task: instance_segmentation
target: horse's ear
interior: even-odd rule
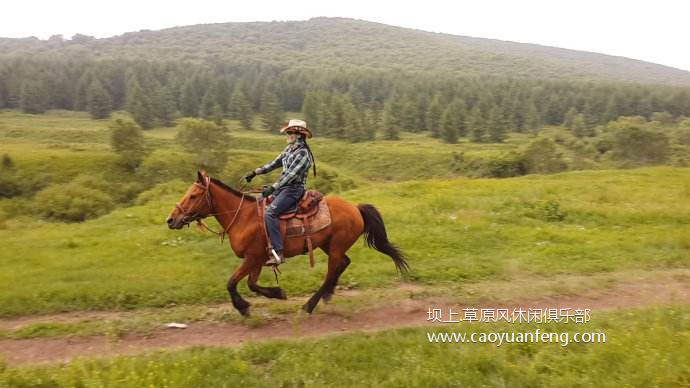
[[[202,172],[203,171],[198,171],[197,174],[197,182],[202,183],[206,182],[205,181],[204,176]]]

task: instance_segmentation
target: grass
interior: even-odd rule
[[[136,356],[78,360],[65,365],[53,365],[18,368],[0,367],[0,386],[113,386],[126,387],[159,386],[191,387],[206,386],[351,386],[355,385],[424,387],[429,386],[501,386],[522,387],[545,386],[563,387],[580,386],[615,387],[624,386],[683,386],[690,383],[690,354],[686,350],[690,345],[690,308],[679,306],[670,306],[595,314],[589,323],[581,325],[562,325],[510,324],[440,325],[427,328],[409,328],[376,333],[355,333],[310,340],[286,340],[252,343],[235,349],[195,348],[179,351],[165,351]],[[426,332],[505,333],[534,332],[538,327],[543,332],[568,333],[570,339],[576,333],[605,333],[605,343],[570,343],[567,347],[557,343],[504,343],[501,347],[488,343],[429,343]]]
[[[688,266],[690,204],[687,185],[688,169],[663,167],[623,171],[594,171],[498,180],[487,179],[408,182],[370,186],[343,193],[349,201],[374,203],[382,212],[392,240],[406,250],[413,270],[412,279],[424,283],[471,282],[486,279],[509,279],[516,276],[544,276],[567,273],[593,273],[636,268],[671,268]],[[10,219],[0,233],[4,248],[0,256],[0,315],[4,316],[88,309],[122,309],[168,305],[172,303],[214,303],[226,300],[225,283],[237,261],[226,245],[222,245],[210,235],[195,230],[169,231],[162,222],[179,195],[170,194],[144,205],[119,209],[98,219],[76,224],[51,223],[22,219]],[[390,258],[356,244],[352,251],[353,264],[343,276],[340,284],[360,288],[389,286],[398,280]],[[319,252],[316,267],[310,270],[304,257],[293,259],[284,269],[281,284],[290,295],[302,295],[318,289],[325,271],[324,256]],[[544,201],[556,202],[566,218],[558,222],[549,221],[549,208],[542,208]],[[263,283],[272,282],[270,274],[264,273]]]
[[[449,284],[567,274],[588,274],[633,269],[688,267],[690,203],[690,168],[659,167],[630,170],[577,171],[554,175],[501,179],[470,179],[458,177],[452,169],[453,152],[484,155],[522,147],[530,136],[515,133],[503,144],[445,144],[421,134],[404,134],[402,141],[349,144],[329,139],[314,140],[321,175],[309,181],[322,189],[338,192],[349,201],[372,203],[382,211],[391,239],[407,252],[413,271],[411,280],[427,284]],[[119,167],[105,140],[107,120],[90,120],[84,113],[57,111],[44,115],[24,115],[11,110],[0,112],[0,153],[9,153],[15,162],[16,181],[29,182],[32,189],[68,182],[78,175],[100,175],[118,193],[125,184],[139,183],[138,190],[150,189],[154,183],[190,176],[189,181],[178,181],[164,190],[153,189],[144,194],[148,201],[130,200],[126,191],[118,209],[95,220],[74,224],[51,222],[32,216],[31,189],[19,197],[0,200],[0,207],[8,215],[0,220],[0,236],[4,248],[0,254],[0,317],[88,309],[125,309],[226,301],[225,283],[237,262],[226,245],[222,246],[210,235],[193,230],[169,231],[162,221],[194,176],[193,158],[172,143],[175,128],[156,128],[145,132],[157,149],[136,173],[128,173]],[[232,120],[228,124],[234,138],[228,165],[218,176],[232,185],[242,173],[271,158],[285,144],[282,138],[263,131],[242,131]],[[390,286],[398,280],[391,260],[358,244],[351,251],[353,264],[340,280],[343,286],[365,289]],[[285,266],[281,282],[290,295],[305,295],[318,289],[325,271],[324,256],[317,252],[317,267],[310,270],[303,256]],[[271,274],[264,273],[262,283],[272,283]]]

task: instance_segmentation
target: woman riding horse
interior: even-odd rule
[[[280,178],[272,185],[265,188],[262,192],[262,197],[266,198],[271,195],[275,197],[265,212],[264,219],[272,246],[272,254],[266,265],[278,265],[284,262],[283,243],[279,228],[279,218],[280,214],[294,208],[305,193],[306,183],[310,166],[314,165],[313,156],[306,142],[306,138],[311,138],[312,134],[303,120],[291,120],[279,132],[287,134],[288,146],[271,162],[245,175],[246,182],[250,182],[256,175],[265,174],[279,167],[283,167]]]

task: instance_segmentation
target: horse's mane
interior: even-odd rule
[[[240,191],[233,188],[221,181],[215,178],[210,178],[211,181],[222,188],[240,197],[244,197],[247,200],[255,201],[258,200],[254,196],[247,194],[243,193]]]

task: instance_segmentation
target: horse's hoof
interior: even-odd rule
[[[308,303],[302,306],[302,310],[303,310],[308,313],[311,314],[312,314],[313,308],[310,308]]]
[[[250,310],[248,305],[247,307],[239,309],[238,310],[242,316],[247,317],[251,316],[250,315]]]
[[[284,290],[282,289],[280,289],[278,297],[278,299],[287,300],[287,296]]]

